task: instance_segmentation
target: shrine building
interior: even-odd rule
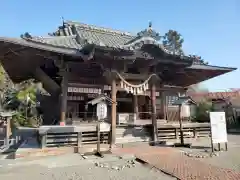
[[[237,69],[230,67],[222,67],[205,63],[200,57],[181,54],[173,48],[165,46],[161,43],[162,37],[159,33],[154,30],[151,25],[144,30],[136,34],[131,34],[127,32],[70,21],[65,21],[57,30],[44,37],[34,36],[26,33],[19,38],[5,37],[0,37],[0,53],[2,65],[14,83],[18,83],[32,78],[39,82],[41,82],[44,88],[49,94],[41,104],[44,116],[44,124],[48,125],[53,123],[58,124],[62,122],[79,126],[96,121],[96,107],[86,104],[100,94],[108,96],[113,102],[109,108],[109,114],[106,120],[111,126],[111,131],[113,142],[116,134],[116,127],[121,124],[130,125],[144,125],[151,124],[155,126],[161,121],[168,123],[179,120],[173,115],[175,110],[171,104],[180,96],[184,96],[188,86],[213,78]]]

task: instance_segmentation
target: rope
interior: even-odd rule
[[[129,86],[135,88],[139,88],[143,86],[148,83],[150,79],[154,76],[156,76],[156,74],[151,74],[143,83],[136,85],[132,84],[128,82],[117,72],[116,73],[121,80],[122,81]]]

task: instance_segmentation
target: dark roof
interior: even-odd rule
[[[42,50],[50,51],[58,53],[73,55],[77,55],[76,56],[81,54],[79,50],[75,48],[67,47],[67,45],[66,40],[71,38],[69,37],[64,37],[64,42],[63,42],[60,44],[59,45],[60,39],[63,37],[56,37],[52,38],[52,37],[43,38],[35,37],[31,39],[19,38],[14,38],[0,37],[0,48],[2,44],[4,46],[7,44],[13,44],[22,46],[27,47],[34,48]],[[69,41],[72,42],[72,40]]]
[[[88,45],[93,45],[96,47],[107,48],[111,48],[114,50],[120,50],[134,52],[134,50],[138,50],[148,45],[156,47],[162,52],[169,56],[175,57],[178,59],[183,59],[190,62],[190,65],[194,61],[199,60],[197,56],[186,56],[183,54],[179,54],[170,50],[170,49],[160,43],[161,36],[149,26],[150,27],[134,35],[123,31],[115,30],[108,28],[99,27],[92,25],[70,21],[65,21],[63,25],[59,27],[57,31],[45,37],[38,37],[32,36],[28,33],[26,33],[19,38],[12,38],[0,37],[0,43],[11,43],[39,49],[49,51],[76,56],[84,56],[81,52],[85,47],[91,47]]]
[[[66,37],[76,35],[76,37],[79,41],[83,41],[86,43],[91,44],[95,44],[101,46],[111,47],[128,50],[132,50],[141,48],[143,45],[148,44],[154,45],[158,47],[164,52],[171,55],[174,53],[162,45],[159,41],[161,37],[158,33],[151,28],[148,28],[138,33],[136,34],[138,35],[133,35],[128,32],[110,29],[110,28],[99,27],[92,25],[77,22],[69,21],[65,21],[62,27],[61,25],[58,30],[54,33],[51,35],[58,36],[64,36]],[[184,58],[184,56],[181,57]]]
[[[173,55],[174,53],[166,48],[164,45],[159,42],[161,36],[155,31],[150,28],[144,30],[140,32],[136,35],[132,35],[127,32],[100,27],[95,26],[71,21],[66,21],[63,26],[60,26],[58,30],[54,33],[47,37],[27,37],[26,40],[40,43],[44,43],[48,45],[65,48],[71,48],[79,50],[83,48],[88,45],[94,45],[102,47],[108,47],[122,50],[133,51],[137,49],[141,49],[145,45],[153,45],[159,48],[159,50],[169,55]],[[174,54],[178,57],[184,59],[188,59],[191,57]]]
[[[204,64],[193,64],[192,66],[188,67],[187,68],[187,69],[204,70],[216,70],[229,72],[237,69],[238,68],[228,67],[223,67],[210,65]]]
[[[197,83],[204,80],[235,70],[237,68],[229,68],[206,65],[199,57],[188,56],[175,54],[160,43],[160,35],[150,27],[142,31],[135,35],[132,35],[127,32],[94,26],[70,21],[66,21],[62,26],[60,26],[56,32],[46,37],[38,37],[32,36],[27,33],[19,38],[12,38],[0,37],[0,48],[5,50],[0,51],[0,55],[4,56],[7,52],[8,48],[15,49],[9,46],[15,45],[17,50],[22,48],[20,46],[28,47],[25,50],[26,52],[29,47],[55,53],[65,54],[78,57],[87,58],[87,59],[91,57],[93,50],[87,55],[82,50],[87,47],[103,48],[108,48],[119,51],[127,51],[133,54],[138,52],[138,50],[144,51],[149,47],[147,51],[154,49],[154,51],[159,50],[155,55],[153,52],[154,59],[162,61],[171,59],[175,62],[183,64],[185,68],[183,73],[179,73],[174,76],[175,72],[170,73],[173,78],[169,80],[172,81],[174,85],[185,86]],[[163,57],[155,58],[159,54],[164,54]],[[186,79],[191,79],[187,82],[186,84]],[[193,62],[198,61],[198,64]]]
[[[32,36],[28,33],[26,33],[19,38],[12,38],[0,37],[0,43],[6,44],[6,42],[39,49],[49,51],[76,56],[84,56],[82,52],[85,47],[106,48],[111,48],[112,50],[123,51],[128,51],[134,53],[139,52],[134,50],[140,50],[147,46],[154,46],[156,51],[156,48],[158,48],[160,52],[172,57],[185,60],[191,64],[194,58],[188,56],[180,55],[169,50],[162,44],[159,41],[161,37],[158,33],[150,28],[145,29],[134,36],[126,32],[103,28],[85,24],[72,22],[73,21],[67,21],[54,33],[46,37],[36,37]]]
[[[169,85],[173,85],[183,87],[187,87],[193,84],[197,84],[197,83],[205,81],[210,79],[227,73],[233,71],[237,69],[238,68],[227,67],[223,67],[215,66],[204,64],[195,64],[195,63],[190,66],[183,69],[179,71],[172,71],[170,70],[159,75],[162,80],[163,78],[163,81],[169,82]],[[169,76],[166,75],[170,74],[169,75]]]

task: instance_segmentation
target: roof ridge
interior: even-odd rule
[[[67,20],[69,21],[65,21],[65,23],[71,25],[76,25],[74,26],[80,27],[91,30],[99,30],[101,31],[115,34],[119,34],[127,36],[134,37],[130,32],[123,31],[110,28],[103,27],[90,24],[83,23],[75,21],[71,21]]]

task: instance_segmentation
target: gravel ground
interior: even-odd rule
[[[151,169],[133,160],[125,160],[121,159],[113,161],[103,162],[105,161],[97,162],[98,161],[92,162],[82,163],[76,166],[76,163],[72,163],[74,158],[71,155],[69,162],[67,156],[64,156],[65,161],[61,161],[64,159],[59,159],[54,162],[58,163],[54,166],[48,163],[51,161],[47,159],[39,161],[31,162],[16,166],[12,165],[0,168],[0,180],[24,180],[28,179],[41,180],[93,180],[97,179],[112,180],[158,180],[176,180],[176,179],[161,172],[156,169]],[[51,158],[52,161],[55,158]]]

